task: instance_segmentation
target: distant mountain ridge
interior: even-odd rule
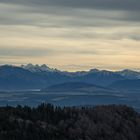
[[[115,72],[119,74],[120,74],[120,75],[125,77],[129,79],[140,79],[140,72],[132,70],[126,69],[124,70]]]
[[[79,75],[79,76],[88,74],[89,73],[103,73],[105,74],[110,73],[114,73],[122,76],[129,79],[140,79],[140,71],[136,71],[128,69],[125,69],[121,71],[114,71],[116,72],[112,71],[104,70],[95,69],[91,69],[88,71],[80,71],[74,72],[60,71],[60,70],[48,67],[46,64],[38,65],[39,64],[34,65],[30,63],[26,65],[21,65],[21,67],[32,72],[61,72],[67,75],[76,76],[74,75]]]
[[[40,88],[42,85],[43,87],[43,80],[37,75],[31,72],[20,67],[19,67],[4,65],[5,66],[0,66],[0,88],[1,90],[5,90],[9,89],[7,90],[20,89],[25,89]]]
[[[91,84],[82,82],[67,82],[69,83],[64,83],[50,86],[42,90],[42,91],[57,92],[73,92],[71,91],[75,92],[73,91],[77,92],[75,91],[84,92],[90,92],[99,91],[103,91],[108,90],[108,91],[111,89],[103,87],[96,85]]]
[[[92,69],[89,71],[73,72],[61,71],[56,69],[50,68],[46,65],[40,65],[42,66],[29,64],[27,65],[23,65],[19,67],[10,65],[6,65],[0,66],[0,89],[40,89],[45,88],[49,86],[65,83],[74,82],[78,82],[96,85],[106,87],[118,81],[121,81],[131,79],[131,80],[140,79],[140,72],[139,72],[128,70],[119,71],[115,72],[104,70]]]

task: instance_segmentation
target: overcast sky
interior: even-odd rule
[[[140,70],[140,0],[0,0],[0,64],[15,64],[17,65],[29,63],[38,64],[47,64],[51,67],[63,70],[75,71],[80,70],[86,70],[94,68],[114,70],[127,69],[125,68]]]

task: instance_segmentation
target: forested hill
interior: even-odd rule
[[[50,104],[42,104],[35,108],[16,106],[18,107],[8,107],[10,106],[0,108],[0,140],[140,140],[140,115],[131,108],[122,105],[118,106],[114,105],[107,106],[87,107],[69,107],[65,108],[55,107]]]

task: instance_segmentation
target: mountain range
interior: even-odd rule
[[[140,72],[129,70],[128,69],[121,71],[115,71],[117,72],[112,71],[93,69],[86,71],[73,72],[61,71],[56,69],[50,68],[46,65],[39,65],[27,64],[29,65],[16,66],[8,65],[4,65],[0,66],[0,90],[11,90],[38,89],[44,89],[51,86],[58,85],[63,86],[60,84],[69,83],[73,83],[77,84],[82,83],[82,86],[86,85],[97,85],[103,87],[107,87],[115,89],[140,89]]]

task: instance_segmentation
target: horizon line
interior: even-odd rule
[[[22,66],[26,66],[30,64],[34,66],[40,66],[38,67],[45,65],[49,68],[53,70],[57,70],[63,72],[75,73],[78,72],[88,72],[93,70],[104,71],[113,72],[117,72],[127,70],[129,71],[140,72],[140,70],[138,70],[130,68],[124,68],[116,70],[110,69],[108,69],[104,68],[106,69],[101,68],[93,67],[95,68],[90,68],[86,70],[72,70],[74,71],[68,70],[64,70],[49,66],[49,64],[43,64],[45,63],[41,64],[39,64],[35,63],[37,64],[30,63],[26,63],[24,64],[0,64],[0,68],[2,66],[8,66],[21,67],[22,69]]]

